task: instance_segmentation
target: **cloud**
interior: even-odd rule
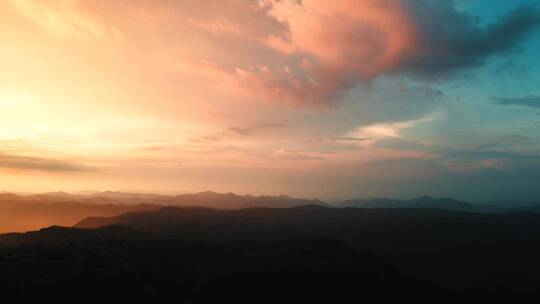
[[[507,149],[528,147],[533,146],[538,142],[535,139],[520,135],[516,134],[506,134],[508,135],[499,136],[491,140],[484,141],[475,146],[474,149],[482,151],[485,150]]]
[[[482,64],[487,56],[504,53],[516,47],[540,22],[540,11],[534,6],[521,7],[487,26],[481,26],[476,17],[456,10],[452,0],[432,1],[403,1],[353,0],[333,1],[311,0],[282,0],[278,1],[262,1],[261,6],[269,16],[282,24],[286,30],[266,38],[265,43],[289,59],[296,58],[295,64],[288,64],[273,70],[240,70],[237,76],[258,92],[275,99],[287,99],[296,103],[319,103],[338,99],[343,94],[360,83],[384,74],[401,72],[430,77],[444,75],[457,69],[473,67]]]
[[[286,160],[301,161],[306,160],[312,161],[310,160],[324,160],[324,157],[308,153],[302,150],[296,149],[280,149],[271,154],[273,158],[274,158]]]
[[[527,154],[494,150],[449,150],[444,153],[444,158],[449,159],[455,159],[459,160],[470,161],[497,159],[520,160],[540,160],[540,155],[536,154]]]
[[[370,140],[373,138],[369,137],[362,137],[344,136],[338,136],[334,137],[324,137],[318,138],[314,141],[319,142],[324,142],[328,141],[333,142],[360,142]]]
[[[414,127],[420,124],[434,120],[438,114],[434,113],[422,118],[406,121],[383,123],[378,123],[365,126],[361,126],[347,133],[346,138],[359,138],[363,142],[368,146],[383,140],[391,140],[402,139],[404,138],[403,131]]]
[[[104,38],[112,35],[120,37],[120,33],[116,28],[107,26],[102,21],[99,17],[94,15],[91,9],[85,6],[86,4],[78,0],[52,0],[48,1],[28,0],[9,0],[20,14],[28,18],[38,26],[50,34],[58,38],[79,37],[89,36],[99,38]]]
[[[282,128],[287,127],[283,124],[277,123],[260,123],[262,124],[258,124],[250,126],[230,126],[229,130],[235,133],[246,136],[260,130]]]
[[[191,142],[196,143],[203,143],[220,142],[228,140],[231,140],[240,136],[243,137],[253,135],[256,133],[261,132],[265,130],[280,129],[286,127],[286,125],[277,123],[261,123],[259,124],[248,125],[240,126],[230,126],[227,130],[223,131],[219,131],[207,134],[200,135],[195,137],[191,138]]]
[[[216,132],[209,134],[198,136],[191,139],[191,141],[195,143],[214,142],[218,142],[230,137],[230,134],[226,132],[220,131],[221,132]]]
[[[531,96],[519,97],[492,97],[492,99],[496,104],[503,105],[508,106],[506,105],[511,105],[526,106],[536,108],[540,108],[540,96],[530,95]]]
[[[80,165],[68,162],[45,158],[25,156],[21,156],[8,154],[4,154],[0,153],[0,168],[22,170],[36,170],[43,171],[66,172],[76,172],[89,171],[90,168]]]
[[[453,7],[452,1],[408,1],[410,5],[410,15],[415,21],[419,34],[418,46],[413,55],[402,62],[395,68],[430,76],[451,71],[455,69],[473,67],[481,64],[488,55],[501,54],[515,49],[524,38],[540,25],[540,12],[536,6],[522,6],[512,11],[495,22],[485,26],[480,26],[477,17],[459,12]]]
[[[478,17],[456,9],[452,0],[399,0],[394,1],[362,0],[325,1],[321,0],[261,0],[258,6],[251,0],[211,1],[109,1],[54,0],[48,1],[26,0],[9,0],[17,11],[51,34],[58,37],[91,37],[100,38],[119,36],[134,42],[142,42],[147,36],[152,38],[143,43],[146,53],[157,53],[156,57],[165,56],[163,51],[151,50],[160,45],[174,54],[159,63],[176,61],[179,72],[200,77],[207,77],[211,87],[223,87],[226,92],[235,92],[237,88],[256,97],[274,101],[287,101],[296,105],[327,104],[339,100],[353,88],[381,75],[403,73],[432,78],[460,69],[481,65],[488,56],[506,53],[516,48],[540,22],[540,12],[536,6],[523,6],[487,25],[480,24]]]
[[[226,19],[222,18],[218,18],[203,20],[198,20],[190,18],[187,21],[189,25],[199,29],[207,31],[219,37],[227,35],[242,35],[242,29],[236,24]]]

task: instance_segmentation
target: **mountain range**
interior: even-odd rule
[[[185,194],[172,196],[166,195],[139,193],[130,193],[106,191],[90,194],[75,195],[64,192],[58,192],[30,195],[20,195],[9,193],[0,193],[0,232],[18,232],[34,230],[53,225],[70,226],[87,217],[96,216],[111,216],[135,211],[152,210],[157,210],[164,206],[198,206],[219,209],[234,209],[256,207],[286,208],[310,204],[327,205],[323,202],[318,200],[297,199],[284,196],[254,196],[248,195],[242,196],[229,193],[221,194],[208,191],[194,194]],[[16,221],[10,220],[14,218],[18,219]]]
[[[110,216],[139,211],[153,211],[158,210],[165,206],[177,206],[184,207],[193,206],[223,210],[231,210],[247,208],[289,208],[308,205],[342,208],[346,207],[365,208],[421,208],[487,213],[530,212],[540,212],[540,204],[517,207],[506,207],[484,204],[480,205],[448,198],[435,198],[427,196],[406,200],[377,198],[371,199],[351,199],[332,204],[313,199],[292,198],[284,195],[276,196],[264,196],[238,195],[231,193],[217,193],[209,191],[191,194],[169,195],[146,193],[135,193],[106,191],[86,194],[72,194],[64,192],[53,192],[41,194],[21,195],[10,193],[0,193],[0,232],[18,232],[34,230],[53,225],[66,226],[71,226],[88,217]],[[10,220],[17,217],[16,221]]]
[[[511,211],[511,208],[504,208],[493,205],[480,205],[449,198],[436,198],[428,196],[423,196],[416,198],[403,200],[397,199],[380,198],[366,199],[351,199],[340,202],[335,206],[342,207],[375,208],[425,208],[451,210],[455,210],[473,212],[492,212],[497,213]]]
[[[405,301],[420,303],[504,303],[501,298],[477,291],[455,291],[399,273],[387,262],[369,253],[358,253],[338,240],[320,239],[293,239],[269,242],[212,242],[169,240],[161,240],[120,227],[109,227],[97,229],[85,229],[53,227],[25,235],[35,241],[25,245],[0,247],[0,292],[4,298],[17,298],[20,302],[52,300],[63,302],[94,303],[104,300],[133,303],[154,302],[195,303],[304,303],[330,303],[360,297],[362,301],[391,303]]]
[[[493,296],[502,296],[517,299],[540,295],[537,285],[537,275],[540,271],[538,260],[540,253],[540,214],[529,212],[511,212],[503,214],[455,211],[425,208],[333,208],[315,205],[288,208],[255,208],[220,210],[201,207],[163,207],[156,210],[130,212],[116,216],[92,217],[84,219],[72,227],[54,226],[31,232],[0,234],[0,252],[12,252],[4,256],[4,263],[10,263],[12,256],[24,266],[51,260],[50,265],[58,265],[59,259],[78,269],[86,269],[87,264],[79,265],[82,261],[96,258],[113,269],[122,269],[124,263],[133,263],[135,251],[145,252],[148,260],[139,262],[153,269],[160,269],[149,256],[173,254],[162,246],[175,248],[178,258],[186,257],[186,250],[193,253],[217,250],[215,258],[219,262],[223,253],[248,243],[256,249],[255,261],[266,249],[263,244],[274,244],[274,254],[285,260],[289,259],[290,244],[304,240],[332,240],[336,242],[315,249],[308,245],[303,249],[319,257],[310,264],[302,264],[304,269],[331,262],[322,257],[340,257],[344,249],[365,255],[368,264],[383,265],[388,262],[390,272],[402,275],[406,281],[416,280],[454,291],[479,290]],[[211,264],[216,268],[212,271],[245,263],[251,259],[247,257],[242,261]],[[267,275],[267,271],[257,267],[254,275]],[[334,268],[341,274],[348,272],[346,266]],[[247,251],[231,251],[235,254],[255,254]],[[323,281],[328,283],[332,276],[327,273]],[[383,263],[368,259],[367,255],[374,257]],[[378,276],[370,274],[368,280],[375,280]],[[185,244],[200,244],[195,247],[185,247]],[[279,263],[267,267],[279,269]],[[205,258],[204,263],[214,263]],[[289,268],[286,278],[291,276]],[[113,272],[112,277],[120,274]]]

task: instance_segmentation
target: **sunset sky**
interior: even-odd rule
[[[106,190],[173,192],[213,191],[259,194],[282,194],[317,198],[445,196],[471,200],[520,199],[540,199],[540,5],[539,1],[479,0],[301,0],[212,0],[1,0],[0,7],[0,190],[24,192]]]

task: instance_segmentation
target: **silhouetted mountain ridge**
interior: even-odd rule
[[[112,216],[134,211],[157,210],[164,206],[198,206],[216,209],[233,209],[263,207],[286,208],[311,204],[326,205],[323,201],[292,198],[283,195],[279,196],[254,196],[248,195],[242,196],[231,193],[222,194],[209,191],[194,194],[170,195],[165,195],[142,193],[128,193],[108,191],[98,193],[77,195],[64,192],[55,192],[32,195],[19,195],[8,193],[0,193],[0,233],[17,231],[17,232],[33,230],[52,225],[70,226],[87,217],[98,216]],[[17,221],[11,221],[10,218],[17,218]]]
[[[136,211],[149,211],[158,210],[165,206],[179,206],[183,207],[196,206],[207,208],[227,210],[253,208],[286,208],[299,207],[303,208],[336,207],[381,208],[417,208],[440,209],[481,213],[540,212],[540,205],[506,208],[484,205],[478,205],[449,198],[436,198],[425,196],[408,200],[386,199],[357,199],[344,201],[333,206],[319,200],[293,198],[283,195],[271,196],[238,195],[231,193],[219,193],[208,191],[193,194],[167,195],[144,193],[129,193],[109,191],[90,194],[72,194],[64,192],[56,192],[32,195],[19,195],[8,193],[0,193],[0,232],[18,232],[34,230],[52,225],[71,226],[87,217],[113,216]],[[17,217],[17,221],[10,220]]]
[[[450,198],[436,198],[429,196],[422,196],[420,197],[406,200],[382,198],[364,199],[354,199],[346,200],[337,204],[338,207],[378,208],[423,208],[440,209],[460,211],[477,212],[494,212],[499,213],[509,211],[505,209],[489,205],[478,205]]]
[[[536,287],[536,273],[540,271],[540,265],[537,258],[540,253],[540,215],[532,212],[512,212],[503,214],[456,211],[427,208],[327,208],[319,206],[302,206],[288,209],[282,208],[253,208],[234,210],[216,210],[169,207],[156,211],[132,213],[116,217],[88,218],[77,224],[78,228],[97,228],[112,225],[119,225],[146,232],[171,240],[207,240],[215,242],[240,241],[274,241],[297,238],[323,238],[338,239],[359,252],[369,252],[386,260],[403,272],[447,286],[462,288],[477,286],[487,288],[499,285],[531,291]]]

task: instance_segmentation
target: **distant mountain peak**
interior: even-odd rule
[[[305,205],[293,207],[293,209],[297,209],[312,210],[324,210],[330,208],[328,207],[323,205],[315,204],[307,204],[309,205]]]
[[[423,195],[419,197],[418,196],[417,200],[431,200],[429,201],[437,200],[437,199],[431,196],[427,195]]]
[[[459,211],[478,212],[502,212],[495,207],[483,205],[475,205],[468,202],[458,200],[451,198],[436,198],[428,195],[424,195],[416,198],[406,200],[402,199],[353,199],[344,201],[338,204],[339,207],[377,208],[417,208],[440,209]]]

